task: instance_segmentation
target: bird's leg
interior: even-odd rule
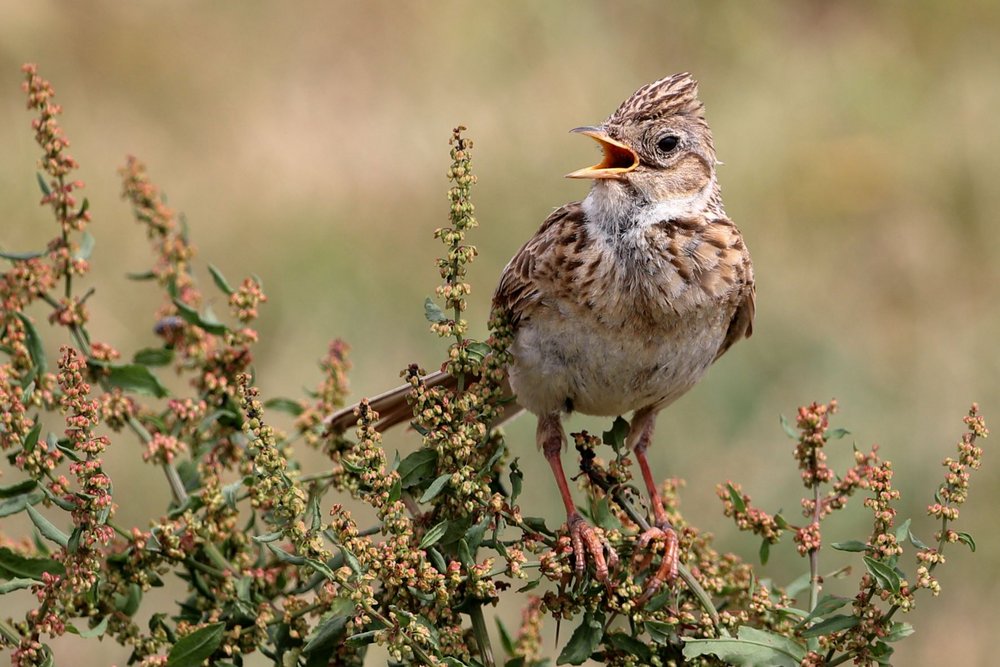
[[[631,425],[629,440],[638,462],[649,495],[651,508],[654,516],[654,525],[641,535],[636,546],[635,561],[639,564],[648,564],[652,556],[645,551],[654,539],[662,539],[664,543],[664,552],[660,566],[656,572],[646,583],[641,600],[647,600],[665,583],[671,583],[677,576],[679,553],[678,536],[668,520],[658,487],[653,477],[646,454],[646,450],[650,444],[655,424],[656,412],[651,409],[643,409],[636,412]]]
[[[578,512],[573,501],[561,462],[561,454],[565,441],[559,413],[539,417],[537,435],[538,443],[551,467],[557,483],[567,514],[567,522],[574,554],[574,566],[577,576],[582,576],[586,566],[587,555],[589,554],[594,563],[596,579],[606,583],[610,568],[617,566],[618,558],[616,552],[599,537],[594,529]],[[605,558],[605,548],[608,554]]]

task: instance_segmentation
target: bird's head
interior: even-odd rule
[[[638,197],[648,203],[660,203],[675,200],[687,200],[710,196],[715,184],[716,157],[710,130],[704,116],[704,107],[697,97],[697,83],[688,73],[680,73],[646,85],[631,95],[602,125],[577,128],[573,130],[597,141],[605,154],[598,164],[572,172],[566,177],[595,179],[595,187],[625,196]]]

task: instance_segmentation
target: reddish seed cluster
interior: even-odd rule
[[[66,177],[79,165],[65,150],[70,145],[56,119],[62,111],[61,107],[50,102],[55,93],[50,83],[38,75],[36,65],[27,64],[22,67],[26,81],[21,85],[27,94],[27,108],[36,110],[40,116],[32,121],[36,140],[45,153],[39,165],[53,179],[48,183],[49,193],[43,198],[42,204],[51,204],[62,227],[64,237],[72,231],[82,231],[90,217],[85,206],[77,210],[77,203],[72,193],[84,185],[78,181],[67,182]]]
[[[259,304],[268,300],[257,281],[251,278],[246,278],[238,289],[230,295],[229,304],[234,316],[243,323],[247,323],[257,318]]]
[[[775,517],[763,510],[752,505],[750,496],[742,493],[740,484],[731,481],[724,485],[717,485],[716,490],[717,495],[723,503],[725,516],[733,518],[740,530],[749,531],[760,536],[773,544],[780,539],[783,529]],[[741,510],[734,502],[728,487],[732,487],[742,500],[743,507]]]
[[[802,472],[802,478],[807,489],[832,480],[833,473],[826,463],[826,455],[823,448],[827,441],[826,435],[829,425],[829,416],[836,412],[837,404],[835,399],[828,404],[813,403],[799,408],[797,416],[797,426],[801,432],[795,454]]]

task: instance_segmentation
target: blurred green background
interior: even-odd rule
[[[263,307],[256,370],[265,395],[293,395],[319,379],[315,366],[331,336],[343,337],[353,345],[353,392],[358,397],[385,389],[409,361],[437,368],[445,345],[428,332],[421,305],[436,283],[434,228],[446,222],[447,137],[454,124],[465,123],[474,139],[479,258],[471,270],[473,335],[483,336],[491,289],[504,263],[555,206],[586,195],[585,184],[560,176],[595,159],[595,147],[566,130],[604,119],[635,87],[684,69],[696,74],[715,135],[727,211],[740,225],[754,255],[758,285],[756,335],[730,352],[698,387],[661,416],[652,458],[657,473],[687,478],[683,504],[692,523],[716,534],[720,546],[755,560],[758,543],[722,517],[714,485],[736,478],[763,508],[796,513],[802,488],[777,417],[808,401],[838,397],[850,436],[832,447],[833,462],[847,465],[852,437],[863,448],[877,441],[896,467],[901,518],[914,517],[914,531],[928,541],[934,528],[924,511],[960,432],[965,409],[979,399],[988,418],[1000,419],[998,399],[1000,150],[1000,4],[993,1],[856,3],[344,2],[0,2],[0,200],[4,205],[0,244],[12,250],[40,247],[56,230],[39,199],[34,173],[37,154],[19,86],[21,62],[34,61],[54,84],[94,216],[93,333],[128,353],[151,343],[152,286],[124,281],[123,273],[149,267],[145,238],[119,197],[117,170],[129,152],[138,155],[189,222],[202,260],[216,263],[232,281],[256,272],[272,300]],[[986,468],[977,475],[959,526],[977,538],[979,551],[951,547],[939,599],[922,596],[910,620],[918,633],[900,646],[894,665],[991,665],[1000,554],[995,504],[1000,498],[1000,463],[987,440]],[[122,522],[144,524],[168,500],[166,485],[125,438],[112,466]],[[557,524],[563,518],[555,491],[540,465],[522,500]],[[127,654],[115,646],[66,640],[59,646],[82,657],[76,664],[123,664]],[[828,540],[860,537],[871,525],[859,502],[825,529]],[[784,582],[807,567],[786,543],[760,572]],[[508,428],[516,453],[534,463],[533,419],[523,417]],[[823,551],[823,570],[835,570],[851,556]],[[415,446],[412,433],[388,437],[389,449]],[[601,428],[607,424],[574,417],[570,428]],[[498,611],[515,628],[519,611],[513,605]],[[322,458],[303,452],[308,465],[323,466]],[[829,591],[852,594],[831,581]]]

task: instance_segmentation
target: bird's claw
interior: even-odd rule
[[[574,569],[577,577],[582,577],[586,569],[588,555],[593,562],[597,580],[607,583],[609,575],[609,569],[615,568],[619,561],[617,553],[603,537],[599,537],[594,528],[580,514],[574,513],[568,517],[567,521],[574,557]]]
[[[665,583],[670,584],[677,578],[679,557],[679,546],[677,532],[669,525],[665,524],[661,526],[654,526],[644,531],[637,541],[633,561],[636,568],[641,569],[648,567],[653,557],[654,551],[648,548],[655,541],[662,541],[664,546],[662,559],[658,568],[646,581],[643,592],[639,601],[641,605],[647,602],[661,587]]]

